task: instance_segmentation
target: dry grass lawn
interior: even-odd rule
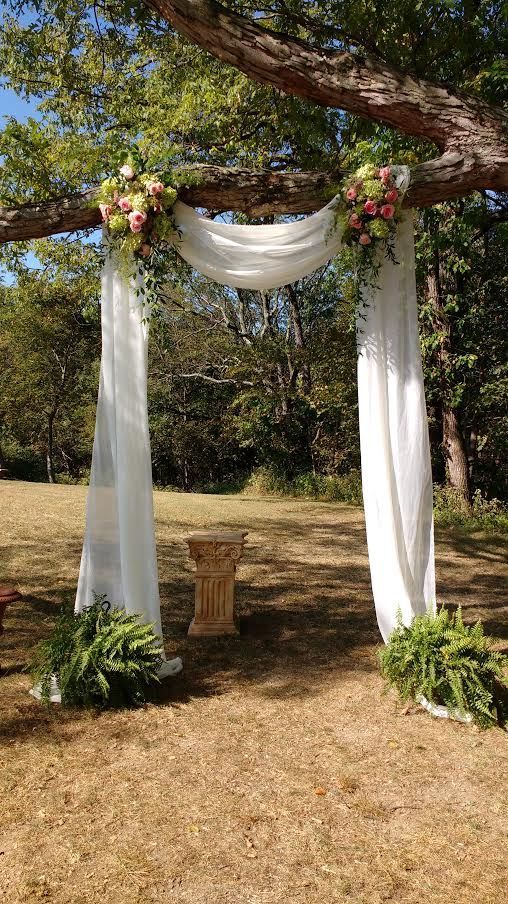
[[[153,703],[137,711],[93,713],[46,709],[28,696],[29,680],[23,669],[32,645],[49,632],[59,602],[72,598],[78,571],[86,489],[5,482],[0,485],[2,582],[15,582],[25,595],[23,604],[10,610],[0,648],[0,900],[6,904],[34,901],[120,904],[310,904],[400,902],[404,904],[501,904],[507,896],[507,735],[498,729],[484,734],[471,727],[433,719],[421,709],[404,709],[392,695],[384,695],[375,659],[379,640],[371,597],[361,510],[341,505],[269,498],[156,494],[158,550],[167,653],[184,656],[184,674],[169,681]],[[193,611],[192,573],[183,537],[197,526],[248,529],[249,543],[237,586],[242,636],[230,639],[188,640],[185,633]],[[438,536],[439,598],[450,604],[462,603],[468,620],[480,614],[491,632],[507,637],[506,562],[501,538],[445,532]]]

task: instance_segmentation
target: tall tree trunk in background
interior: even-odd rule
[[[443,422],[443,446],[445,451],[447,476],[450,486],[456,490],[463,502],[465,508],[469,510],[471,503],[471,493],[468,458],[463,434],[457,414],[457,410],[450,407],[445,403],[442,408]]]
[[[185,492],[190,492],[189,467],[186,447],[187,439],[187,434],[184,428],[184,447],[182,461],[182,476],[183,488]],[[187,397],[186,386],[184,382],[183,389],[183,422],[185,426],[188,420],[187,411]]]
[[[427,276],[426,287],[427,297],[432,307],[433,312],[434,328],[441,336],[438,358],[441,376],[442,443],[445,458],[447,482],[457,493],[465,508],[469,510],[471,503],[471,491],[468,459],[465,440],[461,427],[457,409],[450,405],[447,375],[451,352],[451,327],[449,319],[444,308],[442,284],[440,270],[439,252],[436,247],[431,265]]]
[[[286,288],[289,302],[291,322],[292,322],[295,346],[304,355],[306,346],[297,292],[290,283]],[[311,387],[311,375],[308,361],[303,360],[301,364],[302,383],[305,394],[309,394]]]
[[[46,462],[48,481],[51,484],[57,483],[55,474],[53,457],[54,453],[54,422],[56,415],[57,409],[53,408],[48,415],[47,434],[47,439]]]
[[[0,447],[0,477],[4,477],[7,476],[8,470],[7,466],[2,450],[1,445]]]

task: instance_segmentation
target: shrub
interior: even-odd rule
[[[504,533],[508,532],[508,505],[497,499],[487,500],[482,495],[480,490],[475,490],[470,511],[464,509],[464,503],[457,491],[449,487],[442,487],[435,485],[434,490],[434,519],[437,526],[456,526],[468,530],[481,530]]]
[[[56,472],[56,483],[63,485],[79,485],[88,486],[90,481],[90,469],[83,469],[79,476],[71,475],[66,472]]]
[[[403,699],[417,701],[423,696],[431,703],[458,710],[462,715],[469,713],[477,725],[483,728],[491,727],[498,722],[504,722],[508,714],[503,699],[502,689],[508,687],[508,682],[503,671],[508,664],[508,657],[492,649],[492,639],[485,636],[480,621],[473,626],[466,626],[463,622],[460,608],[456,613],[450,614],[443,608],[435,615],[430,613],[416,617],[408,628],[403,625],[400,617],[387,645],[380,653],[381,671],[389,686],[394,687]]]
[[[244,492],[250,495],[263,495],[288,496],[315,499],[319,501],[334,502],[342,502],[357,505],[362,505],[361,475],[359,471],[353,470],[344,475],[336,475],[332,476],[315,474],[311,472],[307,472],[300,474],[291,480],[268,468],[258,468],[252,473],[245,486]]]
[[[64,611],[58,619],[51,636],[37,647],[30,669],[34,681],[41,684],[42,699],[48,702],[52,675],[57,675],[63,704],[75,706],[97,705],[103,707],[144,703],[147,688],[151,683],[158,680],[157,673],[162,661],[160,641],[153,631],[152,626],[140,623],[138,615],[128,615],[123,609],[112,609],[105,597],[95,596],[93,604],[76,615]]]
[[[7,469],[7,477],[13,479],[42,482],[47,479],[46,466],[42,456],[28,447],[23,446],[3,431],[0,436],[2,453]]]

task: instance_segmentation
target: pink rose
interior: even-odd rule
[[[131,225],[134,223],[137,225],[141,225],[145,222],[147,218],[147,214],[145,212],[137,210],[133,210],[128,216],[129,221]]]
[[[103,222],[107,220],[111,213],[112,209],[111,205],[101,203],[99,206]]]
[[[148,183],[147,187],[150,195],[154,196],[163,192],[164,188],[163,182],[157,181]]]
[[[152,249],[150,245],[146,243],[145,243],[140,246],[139,252],[141,256],[146,257],[150,256]]]
[[[394,206],[391,204],[386,204],[381,207],[380,212],[383,218],[388,219],[392,218],[394,216],[395,210]]]
[[[353,188],[349,188],[346,192],[346,198],[351,201],[355,200],[357,196],[357,191]]]
[[[379,177],[383,183],[383,184],[387,185],[385,184],[389,181],[391,174],[391,170],[390,166],[384,166],[379,169]]]
[[[390,203],[392,203],[396,201],[398,197],[398,192],[396,189],[392,189],[385,193],[385,200]]]
[[[377,211],[377,207],[376,203],[372,200],[367,200],[364,205],[364,209],[367,214],[371,215],[375,215]]]
[[[126,196],[122,196],[118,201],[118,205],[121,209],[122,211],[127,212],[131,210],[132,206],[130,201],[128,197]]]
[[[350,217],[348,222],[350,226],[351,227],[357,229],[362,229],[362,223],[359,217],[356,213],[353,213]]]
[[[362,233],[359,237],[359,244],[363,245],[367,245],[371,243],[371,239],[369,235],[366,233]]]
[[[129,181],[133,179],[135,174],[133,169],[130,165],[126,164],[121,167],[119,171],[121,175],[123,175],[125,179]]]

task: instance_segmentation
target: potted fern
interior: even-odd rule
[[[492,639],[485,635],[480,621],[472,626],[464,625],[460,608],[453,614],[442,608],[437,614],[429,613],[415,618],[409,627],[404,626],[399,612],[398,623],[386,646],[380,653],[381,671],[388,685],[395,688],[402,699],[427,704],[431,712],[444,706],[448,714],[463,721],[472,721],[482,728],[504,723],[508,717],[506,698],[508,657],[492,648]]]
[[[94,595],[94,603],[76,615],[64,611],[60,615],[49,638],[37,646],[30,668],[31,673],[38,690],[38,696],[45,702],[56,701],[55,688],[58,684],[62,704],[73,706],[97,705],[101,707],[142,704],[150,685],[159,680],[157,674],[162,661],[160,642],[151,625],[140,623],[139,616],[127,614],[123,609],[113,609],[105,597]]]

